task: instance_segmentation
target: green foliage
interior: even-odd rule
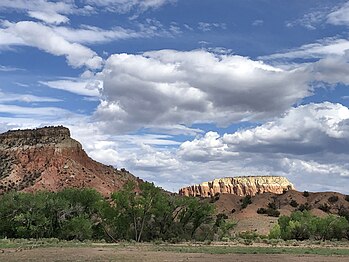
[[[113,208],[114,215],[111,215],[107,221],[111,233],[115,239],[124,239],[128,240],[132,238],[136,241],[147,241],[155,239],[170,240],[188,240],[197,237],[201,239],[203,238],[212,237],[211,231],[206,228],[208,224],[212,228],[214,206],[209,203],[201,201],[197,198],[185,197],[177,197],[171,196],[163,192],[152,184],[147,182],[140,185],[141,193],[135,193],[135,188],[134,184],[127,184],[124,189],[112,195],[115,206]]]
[[[30,193],[17,193],[13,192],[2,195],[0,199],[0,238],[55,238],[65,240],[73,240],[102,239],[110,241],[122,240],[145,241],[159,240],[168,241],[177,241],[196,239],[204,241],[212,240],[216,235],[227,236],[230,230],[236,223],[229,221],[225,215],[218,216],[215,222],[213,218],[214,206],[207,201],[196,198],[174,196],[164,192],[159,188],[150,183],[141,183],[137,189],[135,183],[128,183],[122,190],[112,195],[111,201],[105,200],[101,194],[91,189],[66,189],[57,193],[46,192]]]
[[[252,204],[252,200],[250,195],[246,195],[248,196],[245,196],[242,200],[241,208],[243,209],[245,208],[250,204]]]
[[[323,240],[340,239],[348,237],[349,226],[349,222],[343,217],[338,217],[331,215],[322,218],[311,215],[308,211],[301,212],[297,211],[291,214],[291,216],[281,216],[278,221],[279,228],[275,227],[272,229],[269,235],[272,239],[274,237],[278,238],[280,237],[285,240],[295,239],[298,240],[314,239]]]
[[[222,239],[230,236],[230,232],[237,224],[238,223],[233,220],[229,220],[227,215],[223,213],[221,213],[216,216],[216,220],[214,225],[215,231],[216,235],[217,233],[217,237],[220,241]]]
[[[304,191],[303,194],[304,197],[309,197],[309,195],[310,195],[308,191]]]
[[[281,229],[279,224],[276,224],[270,231],[268,237],[271,239],[277,239],[281,238]]]
[[[93,232],[92,223],[88,216],[80,215],[75,217],[71,219],[66,221],[62,226],[61,234],[60,238],[69,240],[76,239],[82,241],[86,239],[91,239],[92,237]]]
[[[57,193],[44,192],[30,193],[18,193],[14,192],[3,195],[0,202],[0,237],[15,238],[58,238],[70,240],[71,239],[82,239],[91,238],[93,233],[96,239],[103,238],[103,234],[96,232],[98,226],[92,226],[99,223],[95,221],[98,217],[99,207],[104,200],[101,195],[94,190],[88,189],[77,190],[75,189],[67,189]]]

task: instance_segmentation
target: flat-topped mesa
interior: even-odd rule
[[[86,153],[79,142],[70,137],[70,132],[68,128],[60,126],[57,127],[48,127],[33,129],[9,131],[0,135],[0,194],[13,190],[31,192],[40,190],[57,191],[67,188],[93,188],[107,196],[121,188],[129,180],[137,182],[141,181],[125,170],[118,170],[110,166],[106,166],[91,159]]]
[[[70,138],[70,132],[68,128],[61,126],[55,127],[46,127],[34,129],[18,130],[11,130],[4,133],[0,135],[0,148],[10,148],[26,146],[31,146],[53,144],[61,144],[59,143],[71,144],[75,144],[73,145],[80,144],[76,141]]]
[[[248,195],[255,196],[253,195],[269,192],[277,194],[281,194],[288,190],[295,190],[293,184],[288,181],[287,178],[279,176],[242,176],[238,177],[229,177],[218,179],[214,179],[213,181],[205,182],[201,184],[185,187],[179,190],[179,195],[190,196],[211,197],[218,193],[235,194],[233,195],[244,196]]]

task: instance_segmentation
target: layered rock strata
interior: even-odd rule
[[[94,188],[105,196],[109,195],[113,192],[119,190],[127,181],[131,180],[137,183],[140,181],[126,170],[117,170],[111,166],[107,166],[90,159],[79,142],[71,138],[69,129],[61,126],[59,127],[48,127],[36,129],[9,131],[0,135],[0,194],[6,192],[13,190],[31,192],[39,190],[58,191],[64,188]]]
[[[285,177],[275,176],[243,176],[239,177],[228,177],[220,179],[214,179],[213,181],[205,182],[201,184],[185,187],[179,190],[179,195],[189,196],[193,196],[208,197],[213,196],[218,193],[235,194],[233,195],[243,196],[250,195],[252,196],[266,192],[269,192],[277,194],[281,194],[286,191],[295,189],[292,183],[289,182]]]

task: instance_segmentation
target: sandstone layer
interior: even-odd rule
[[[119,190],[127,181],[131,180],[137,183],[140,181],[126,170],[118,170],[110,166],[106,166],[91,159],[86,153],[79,142],[71,138],[69,129],[61,126],[59,127],[48,127],[36,129],[9,131],[0,135],[0,194],[12,190],[30,192],[39,190],[58,191],[64,188],[93,188],[107,196],[113,192]]]
[[[294,190],[293,184],[288,181],[285,177],[275,176],[243,176],[239,177],[229,177],[218,179],[214,179],[213,181],[205,182],[201,184],[185,187],[179,190],[179,195],[189,196],[193,196],[208,197],[213,196],[218,193],[235,194],[233,195],[244,196],[249,195],[253,196],[257,194],[268,192],[277,194],[281,194],[288,190]]]

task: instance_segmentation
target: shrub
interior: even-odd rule
[[[277,209],[276,206],[276,204],[272,202],[271,201],[268,205],[268,208],[273,209]]]
[[[231,212],[232,214],[236,212],[236,209],[232,209]]]
[[[276,239],[281,238],[281,231],[280,226],[281,225],[277,224],[270,230],[269,236],[268,234],[269,239]]]
[[[345,200],[349,202],[349,195],[346,195],[345,198]]]
[[[307,203],[299,205],[298,210],[302,212],[304,211],[308,211],[311,210],[311,206]]]
[[[328,200],[330,203],[334,203],[338,201],[338,196],[332,195],[334,196],[329,197]]]
[[[309,195],[310,195],[308,191],[304,191],[303,194],[304,197],[309,197]]]
[[[278,210],[269,208],[267,210],[267,215],[273,217],[278,217],[280,216],[280,212]]]
[[[295,208],[299,205],[297,201],[292,199],[290,202],[290,205]]]
[[[327,204],[325,203],[323,204],[321,204],[318,208],[323,211],[327,213],[329,212],[331,207]]]
[[[258,214],[267,214],[268,216],[275,217],[279,217],[280,213],[279,211],[273,208],[267,208],[269,209],[263,208],[258,208],[257,211]]]
[[[267,209],[263,208],[258,208],[257,211],[258,214],[267,214]]]
[[[243,209],[247,207],[248,205],[252,203],[252,200],[250,195],[246,195],[248,196],[245,196],[242,200],[241,208]]]

